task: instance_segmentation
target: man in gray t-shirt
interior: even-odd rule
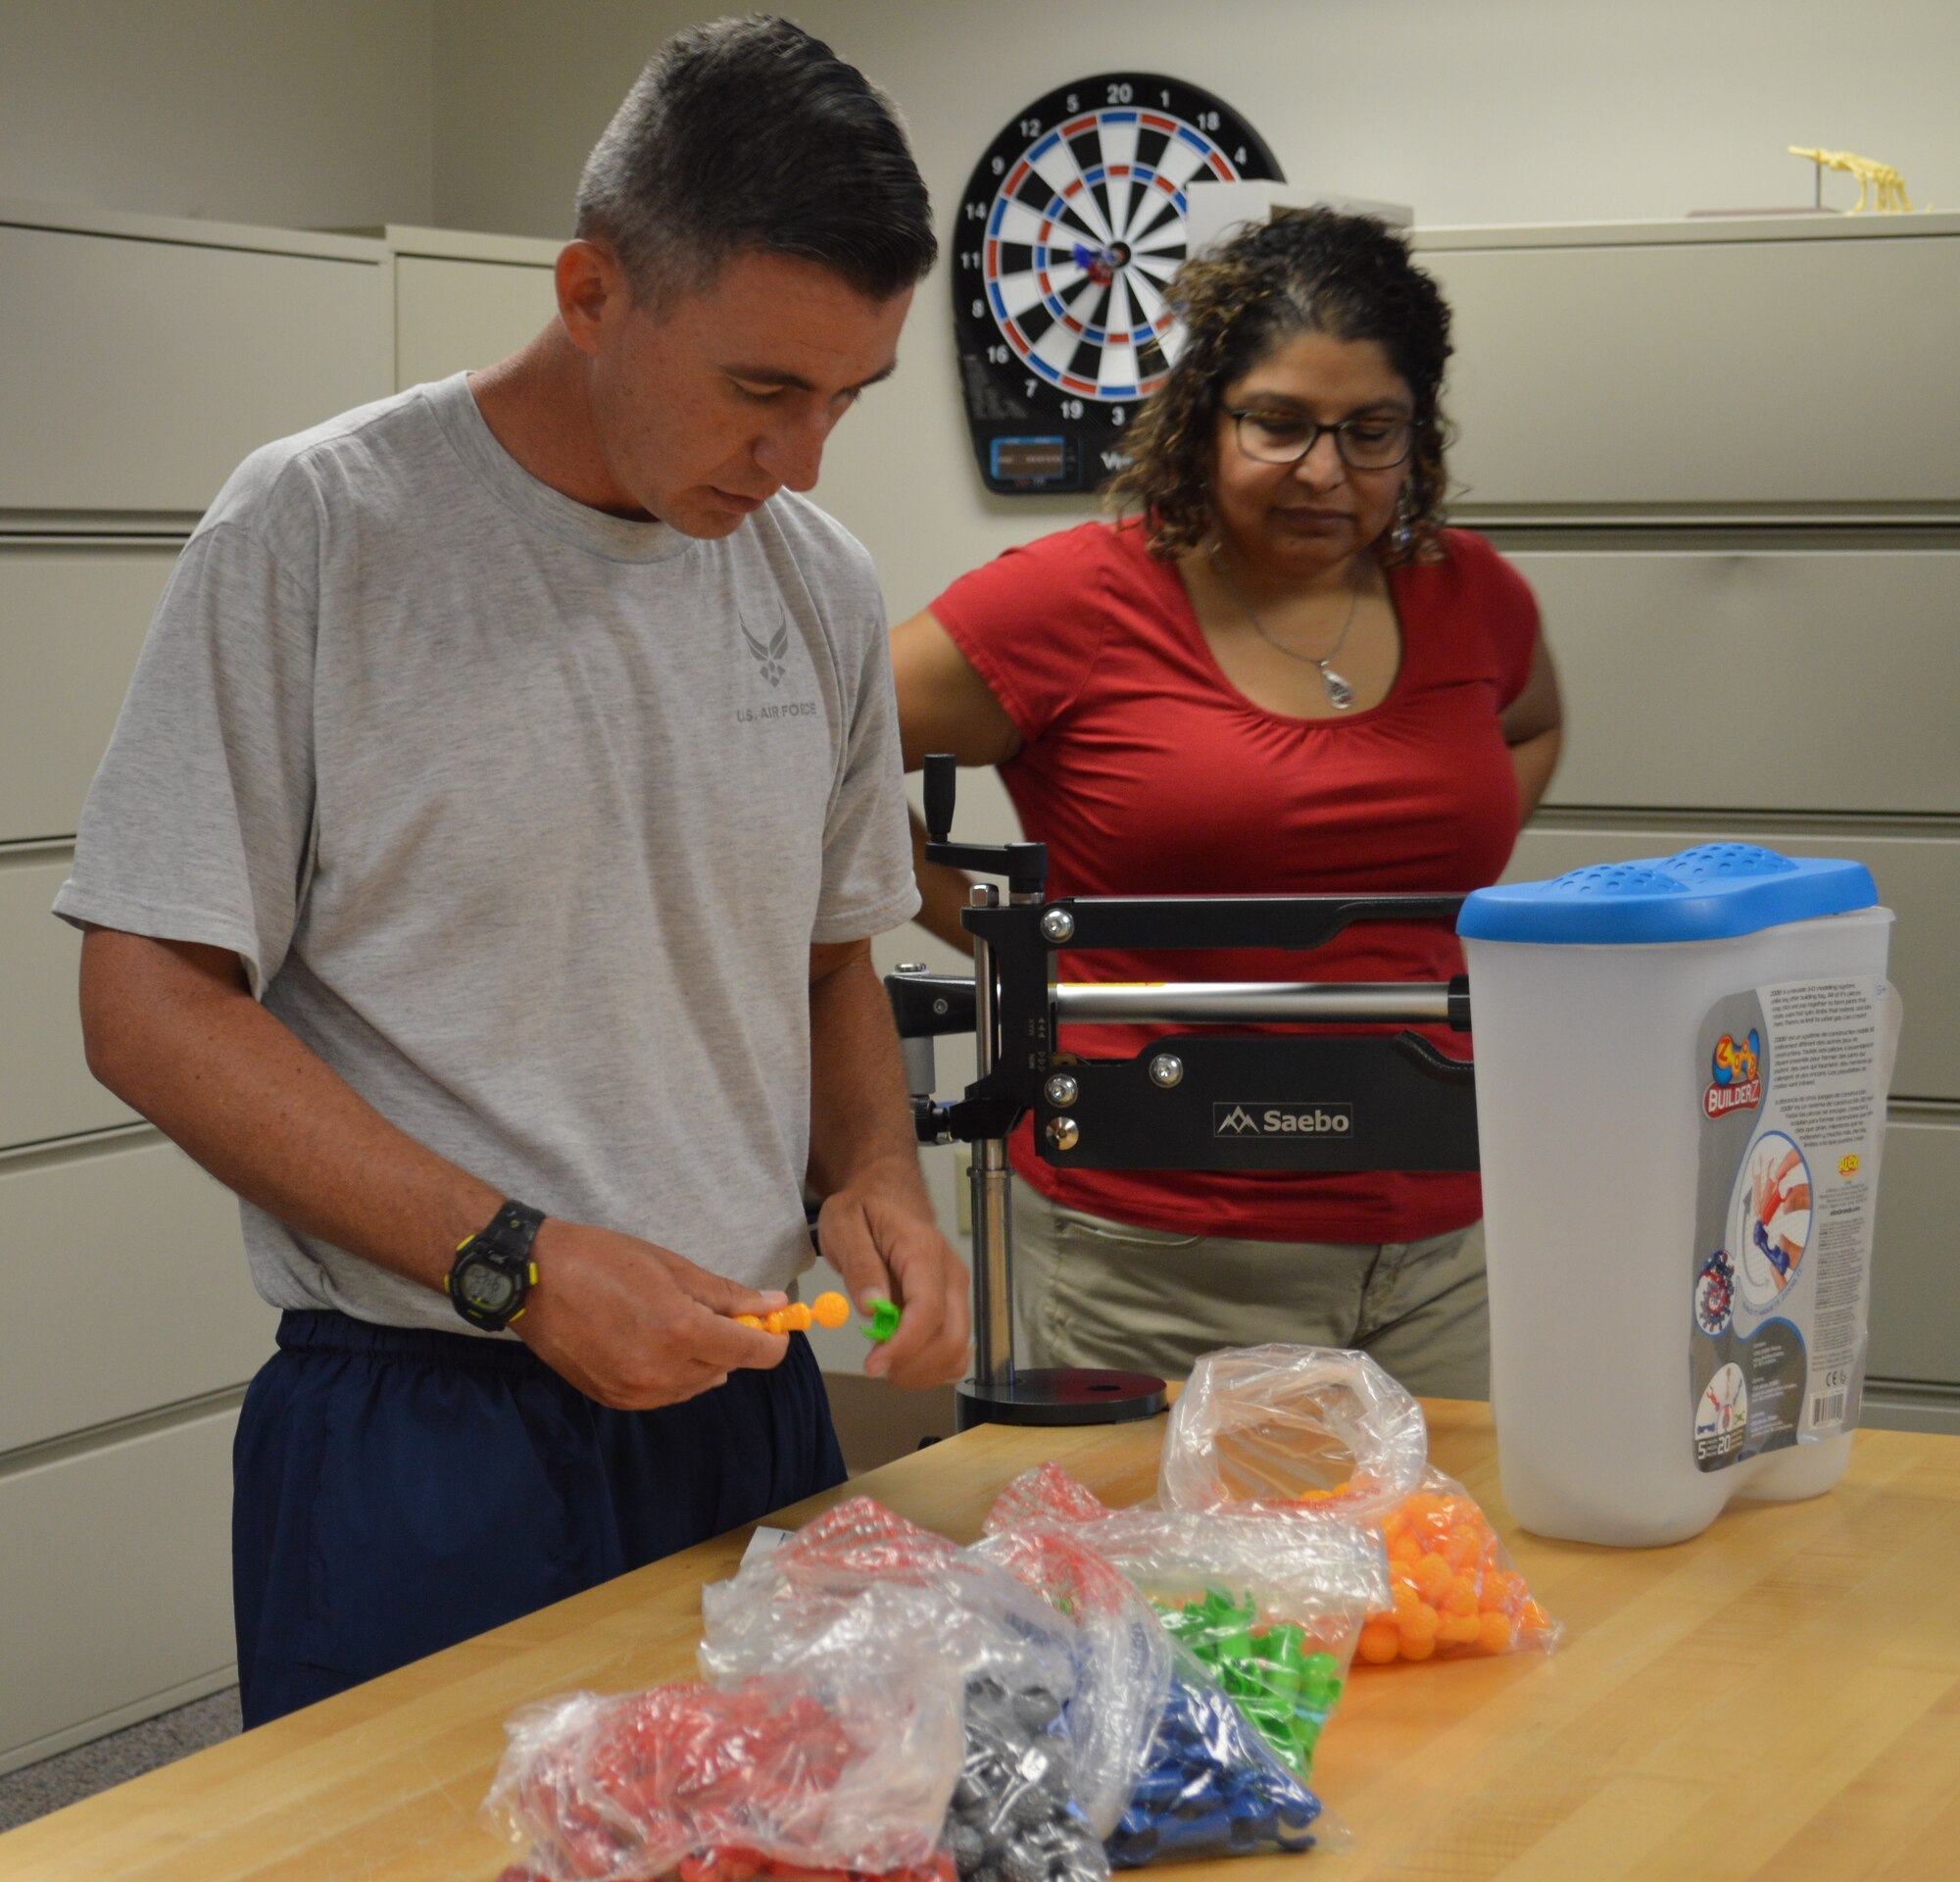
[[[925,193],[888,104],[825,47],[782,22],[750,20],[684,32],[656,57],[594,153],[557,276],[561,319],[510,361],[359,410],[248,458],[199,525],[165,595],[83,820],[58,913],[85,927],[82,1015],[98,1075],[240,1193],[255,1283],[283,1313],[279,1351],[247,1395],[236,1451],[234,1572],[246,1718],[255,1723],[841,1479],[842,1468],[808,1343],[740,1322],[776,1307],[810,1255],[801,1185],[823,1192],[822,1239],[858,1300],[890,1294],[905,1320],[867,1366],[913,1385],[956,1376],[967,1346],[966,1279],[924,1197],[893,1031],[866,939],[916,909],[880,595],[863,550],[806,500],[830,426],[891,366],[913,285],[935,253]]]

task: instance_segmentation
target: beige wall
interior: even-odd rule
[[[1960,64],[1960,10],[1939,0],[1885,8],[1883,28],[1823,0],[1646,0],[1633,8],[1544,0],[1447,5],[1436,0],[805,0],[785,9],[886,85],[907,115],[945,234],[970,167],[1016,108],[1064,79],[1121,66],[1160,69],[1215,89],[1259,127],[1295,183],[1414,204],[1422,224],[1672,218],[1692,207],[1803,203],[1812,171],[1784,152],[1791,142],[1859,150],[1896,164],[1914,189],[1945,205],[1960,201],[1960,123],[1949,80]],[[583,156],[653,45],[672,27],[724,10],[664,0],[588,0],[570,12],[549,0],[436,0],[436,214],[445,223],[561,235]],[[819,496],[875,553],[895,616],[921,607],[956,572],[1000,548],[1088,512],[1084,501],[988,498],[973,470],[955,386],[944,271],[924,284],[898,380],[872,394],[834,438]]]
[[[300,227],[352,226],[433,221],[431,0],[0,0],[0,198]]]

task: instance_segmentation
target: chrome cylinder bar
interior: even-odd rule
[[[975,1380],[982,1385],[1010,1386],[1013,1380],[1011,1303],[1010,1175],[1005,1139],[975,1140],[969,1175],[973,1244]],[[978,1079],[985,1080],[995,1067],[996,994],[990,945],[983,937],[974,936],[976,1066]],[[1000,890],[987,883],[973,887],[971,901],[977,908],[997,905]]]
[[[1118,1023],[1147,1024],[1312,1022],[1353,1024],[1403,1024],[1449,1021],[1449,989],[1445,983],[1273,982],[1062,983],[1054,988],[1057,1018],[1062,1023]]]

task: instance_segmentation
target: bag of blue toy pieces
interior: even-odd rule
[[[1134,1756],[1135,1776],[1104,1844],[1113,1866],[1344,1846],[1348,1840],[1308,1784],[1286,1765],[1203,1660],[1158,1627],[1165,1649],[1159,1703]],[[1008,1487],[988,1518],[989,1537],[980,1548],[1025,1572],[1033,1564],[1062,1560],[1069,1548],[1102,1562],[1104,1571],[1117,1567],[1094,1548],[1094,1525],[1113,1513],[1065,1474],[1046,1465]],[[1072,1599],[1074,1588],[1057,1589],[1037,1579],[1046,1592]],[[1071,1577],[1078,1586],[1089,1578],[1077,1568]]]
[[[703,1670],[716,1680],[848,1664],[876,1637],[887,1654],[896,1634],[938,1653],[964,1682],[963,1754],[947,1816],[945,1840],[963,1882],[1107,1882],[1110,1862],[1078,1796],[1079,1753],[1069,1725],[1077,1695],[1079,1645],[1072,1621],[996,1562],[905,1520],[868,1498],[842,1504],[729,1580],[703,1589],[705,1632],[699,1656]],[[1107,1788],[1108,1778],[1091,1769],[1091,1788]]]

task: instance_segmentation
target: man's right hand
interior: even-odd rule
[[[788,1338],[741,1325],[732,1316],[739,1313],[765,1314],[788,1304],[782,1292],[756,1292],[699,1267],[671,1251],[617,1231],[547,1217],[532,1246],[539,1277],[513,1328],[547,1364],[591,1398],[615,1410],[644,1410],[678,1403],[723,1384],[733,1369],[775,1367],[788,1352]]]

